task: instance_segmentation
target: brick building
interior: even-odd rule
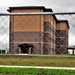
[[[67,53],[68,39],[68,31],[69,27],[68,22],[67,20],[59,20],[61,21],[57,20],[57,19],[55,15],[20,15],[22,16],[18,15],[19,16],[14,15],[16,16],[10,16],[10,50],[9,48],[11,54],[12,53],[27,53],[42,54],[65,54]],[[27,13],[34,12],[53,12],[52,9],[46,9],[45,7],[41,6],[30,6],[28,7],[9,7],[8,11],[11,13],[24,13],[29,12]],[[24,47],[24,49],[21,48]],[[22,50],[26,49],[25,50],[25,51]],[[25,46],[22,46],[23,45]]]

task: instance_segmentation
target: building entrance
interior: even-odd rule
[[[33,53],[33,45],[31,44],[21,44],[17,46],[19,47],[19,53],[26,53],[30,54]]]

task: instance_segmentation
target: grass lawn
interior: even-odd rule
[[[67,56],[69,55],[0,55],[0,65],[14,65],[19,66],[17,65],[22,66],[47,66],[60,67],[75,67],[75,57],[73,56],[69,56],[71,55]]]
[[[58,70],[50,69],[43,69],[29,68],[6,68],[2,67],[4,68],[0,68],[0,75],[75,75],[75,70],[60,70],[56,69]]]

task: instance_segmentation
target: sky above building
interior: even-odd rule
[[[0,13],[7,13],[7,9],[10,7],[17,6],[45,6],[46,8],[50,8],[55,12],[75,12],[75,0],[1,0],[0,5]],[[69,39],[70,37],[69,41],[70,39],[73,41],[70,41],[72,45],[73,42],[73,45],[75,41],[72,40],[75,38],[74,34],[75,36],[75,32],[73,35],[73,33],[75,29],[75,24],[72,31],[70,31],[70,35]],[[71,15],[71,17],[72,17],[72,16]],[[71,24],[72,24],[72,23],[71,22]]]
[[[74,9],[75,4],[75,0],[70,1],[72,0],[1,0],[0,5],[0,12],[7,12],[7,8],[13,6],[44,6],[48,8],[52,8],[54,12],[59,12],[64,11],[62,12],[67,11],[71,11],[71,12],[75,11],[75,7]]]

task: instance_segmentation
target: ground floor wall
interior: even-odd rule
[[[51,48],[50,44],[37,43],[23,43],[25,44],[29,44],[33,45],[33,46],[32,50],[30,54],[56,54],[54,53],[55,51],[55,50]],[[11,43],[10,46],[10,53],[15,54],[23,53],[21,50],[21,49],[18,45],[24,44],[22,43]],[[13,47],[12,48],[12,46],[13,46]],[[28,53],[29,55],[29,52]]]
[[[68,31],[66,30],[56,30],[56,54],[68,54],[68,49],[67,51],[68,43]]]
[[[62,45],[64,46],[62,46],[61,44],[60,46],[56,46],[56,54],[68,54],[67,46]]]
[[[68,44],[63,45],[65,46],[59,45],[55,45],[55,41],[58,39],[54,40],[53,39],[50,33],[40,32],[13,32],[15,33],[10,33],[10,53],[16,54],[21,53],[22,53],[22,52],[18,45],[24,44],[28,44],[33,45],[33,47],[31,53],[34,54],[67,54],[67,46],[66,45]]]
[[[52,48],[50,43],[51,39],[50,38],[49,33],[39,32],[13,32],[15,33],[11,33],[10,36],[10,53],[16,54],[17,53],[23,53],[18,49],[20,49],[18,45],[24,44],[28,44],[33,45],[33,48],[31,53],[36,54],[54,54],[54,50]]]
[[[24,44],[23,43],[15,43],[10,45],[11,47],[10,47],[11,48],[10,51],[11,53],[16,54],[16,53],[19,54],[19,53],[24,53],[21,51],[21,48],[18,45]],[[41,47],[41,44],[40,43],[30,43],[31,44],[33,45],[33,49],[32,49],[32,52],[31,52],[32,54],[41,54],[41,51],[40,50],[41,48],[40,47]],[[13,49],[12,46],[13,46]],[[28,53],[30,53],[28,52]],[[29,44],[29,43],[28,44]]]

